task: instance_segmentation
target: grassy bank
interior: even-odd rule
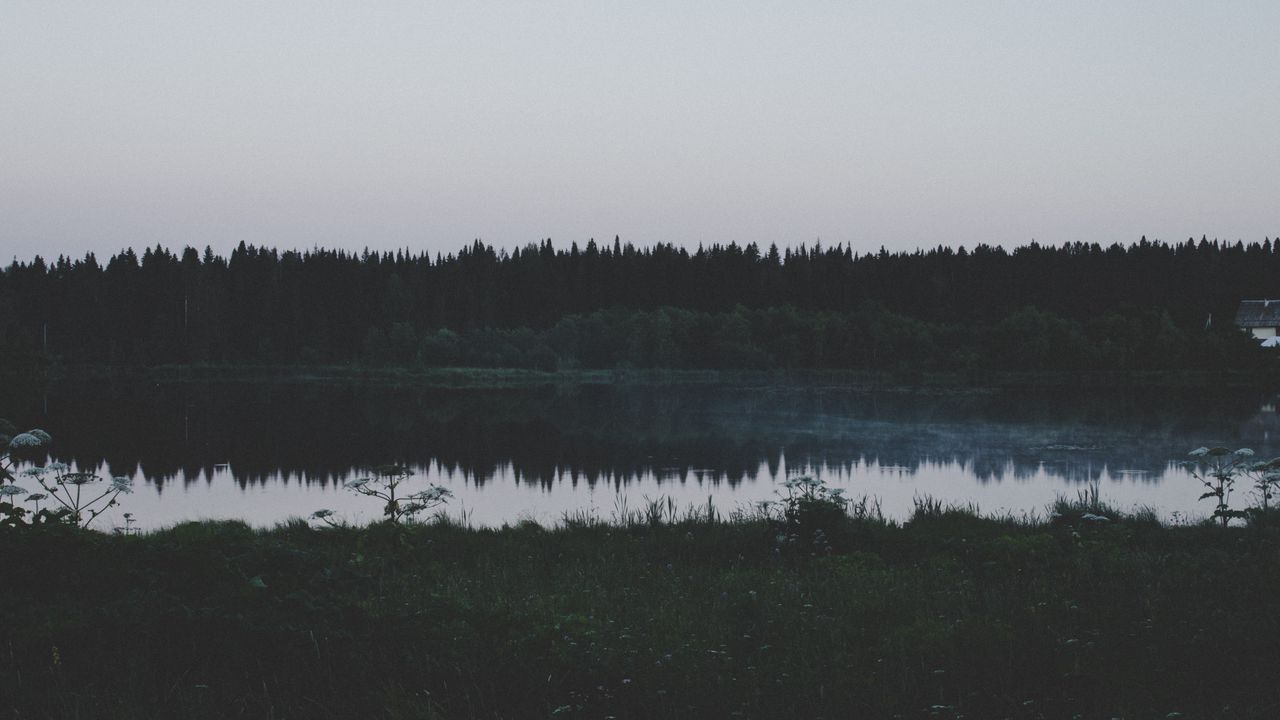
[[[1163,527],[1150,521],[1087,522],[1069,514],[1042,525],[987,518],[934,506],[900,527],[873,519],[830,521],[822,534],[804,528],[791,540],[766,520],[635,523],[624,528],[583,521],[554,531],[532,526],[475,531],[453,525],[315,529],[299,523],[259,533],[239,524],[190,524],[140,537],[109,536],[57,528],[1,534],[0,697],[16,717],[395,717],[842,717],[1057,718],[1276,717],[1280,705],[1280,528]]]

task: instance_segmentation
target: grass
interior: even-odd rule
[[[823,546],[786,540],[763,514],[719,520],[706,508],[677,508],[659,500],[616,510],[616,522],[581,515],[551,530],[529,522],[496,530],[468,528],[464,517],[419,526],[315,529],[299,521],[257,532],[240,523],[187,524],[142,536],[122,537],[57,529],[0,534],[0,705],[14,717],[532,718],[537,717],[1056,718],[1277,717],[1280,708],[1280,531],[1271,528],[1170,527],[1115,514],[1108,523],[1072,520],[1067,513],[1099,509],[1084,498],[1064,503],[1053,521],[982,517],[972,509],[923,501],[903,525],[884,521],[872,507],[825,529]]]

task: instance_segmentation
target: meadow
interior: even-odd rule
[[[14,717],[532,718],[541,717],[1268,718],[1280,714],[1280,528],[1260,516],[1245,526],[1163,525],[1148,516],[1125,516],[1083,496],[1038,517],[984,517],[973,508],[949,507],[923,499],[905,523],[886,522],[866,500],[836,514],[820,504],[720,518],[712,508],[682,510],[657,502],[602,518],[578,514],[549,529],[532,523],[475,530],[456,517],[419,524],[325,527],[299,520],[261,531],[236,523],[190,523],[143,535],[84,532],[60,523],[1,532],[0,704]]]

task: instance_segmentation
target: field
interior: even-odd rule
[[[1274,527],[1164,526],[1139,516],[1092,523],[1070,506],[1049,520],[980,517],[971,510],[925,503],[902,525],[883,521],[865,508],[851,516],[717,517],[653,505],[605,521],[579,516],[552,530],[529,524],[484,531],[447,521],[407,527],[316,528],[299,521],[261,532],[236,523],[188,524],[141,536],[108,535],[56,527],[0,534],[5,560],[0,565],[0,696],[13,717],[523,718],[544,717],[1268,718],[1280,714],[1280,530]]]

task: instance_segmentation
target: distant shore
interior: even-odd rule
[[[887,372],[840,370],[760,370],[656,369],[639,368],[540,370],[508,368],[444,367],[419,368],[375,367],[356,365],[144,365],[59,365],[50,372],[49,379],[94,377],[170,382],[253,382],[381,385],[470,389],[493,389],[567,385],[700,386],[712,385],[834,387],[851,390],[960,392],[1039,387],[1068,387],[1086,389],[1129,388],[1133,387],[1183,389],[1259,388],[1280,390],[1280,367],[1259,371],[1049,371]]]

